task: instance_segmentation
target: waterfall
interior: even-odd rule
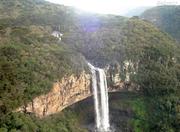
[[[109,120],[109,108],[108,97],[108,93],[106,77],[104,70],[99,68],[95,67],[89,63],[88,64],[91,70],[92,76],[92,83],[94,98],[95,111],[96,117],[96,128],[98,132],[108,132],[110,127]]]

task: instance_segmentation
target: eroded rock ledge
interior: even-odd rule
[[[53,87],[50,92],[44,95],[37,97],[31,102],[25,106],[23,106],[17,109],[16,111],[27,112],[34,113],[37,115],[35,116],[41,117],[53,114],[59,112],[68,106],[74,103],[84,99],[91,95],[90,82],[91,78],[89,74],[87,74],[84,72],[82,72],[78,77],[74,75],[70,75],[72,76],[62,78],[62,80],[58,82],[54,83]]]
[[[49,115],[54,114],[61,111],[65,108],[92,95],[91,82],[91,75],[84,72],[82,72],[79,76],[73,75],[72,75],[68,77],[64,77],[58,82],[54,83],[54,84],[50,92],[44,95],[39,96],[32,100],[29,104],[22,106],[16,110],[16,112],[33,113],[37,116],[40,117],[48,116]],[[107,78],[109,80],[115,80],[112,85],[108,87],[109,92],[126,91],[132,91],[136,90],[136,86],[135,85],[130,83],[131,82],[122,81],[119,77],[121,76],[114,74],[116,75],[108,75]],[[108,70],[107,73],[111,73]]]

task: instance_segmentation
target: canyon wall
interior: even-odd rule
[[[61,81],[54,83],[54,84],[50,92],[44,95],[39,96],[32,100],[29,104],[22,106],[15,111],[18,111],[28,113],[35,113],[35,115],[39,117],[43,117],[49,115],[54,114],[73,104],[86,98],[92,95],[91,82],[91,75],[84,72],[82,72],[79,76],[73,75],[65,77],[62,78]],[[109,92],[126,91],[134,91],[137,87],[128,80],[124,81],[120,76],[120,70],[119,66],[117,66],[112,68],[106,69],[106,72],[108,84],[108,88]]]
[[[17,109],[16,111],[19,111],[27,113],[34,113],[37,115],[35,116],[41,117],[53,114],[58,112],[62,110],[68,106],[74,103],[84,99],[91,95],[92,94],[90,86],[90,82],[91,78],[89,74],[87,74],[84,72],[83,72],[78,76],[72,75],[68,77],[63,77],[61,80],[61,81],[54,83],[53,87],[50,92],[44,95],[39,96],[34,99],[28,104]]]
[[[109,86],[109,90],[110,92],[123,91],[138,91],[139,89],[139,87],[133,83],[132,82],[131,77],[136,74],[137,69],[138,65],[138,63],[133,63],[133,62],[129,60],[126,60],[121,64],[117,62],[108,66],[107,68],[106,66],[106,71],[107,79]]]

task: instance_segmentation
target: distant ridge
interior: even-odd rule
[[[180,41],[180,5],[165,5],[161,6],[158,6],[147,10],[143,13],[142,13],[140,17],[143,19],[147,20],[151,22],[161,29],[162,30],[168,33],[172,36],[177,40]]]

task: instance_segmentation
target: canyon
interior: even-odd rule
[[[33,113],[38,117],[42,118],[59,112],[71,105],[85,99],[90,96],[92,96],[93,93],[91,85],[91,76],[87,71],[83,71],[78,75],[71,74],[73,75],[63,77],[61,80],[54,83],[52,88],[48,93],[38,96],[35,98],[30,102],[20,107],[15,110],[17,112],[29,113]],[[110,92],[125,91],[132,91],[137,90],[135,85],[130,83],[128,79],[128,81],[126,81],[129,77],[129,73],[126,73],[126,78],[124,82],[120,77],[119,72],[119,67],[115,67],[114,69],[110,68],[106,68],[107,80],[108,81],[112,83],[108,85],[108,91]]]

